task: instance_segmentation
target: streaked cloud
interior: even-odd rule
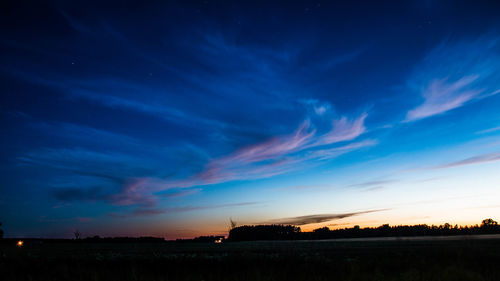
[[[344,117],[333,122],[333,129],[324,135],[316,136],[316,130],[311,128],[310,120],[303,122],[293,134],[272,138],[266,141],[244,147],[226,156],[214,159],[207,163],[203,171],[189,178],[177,180],[166,180],[149,178],[143,179],[138,179],[133,183],[148,187],[156,191],[172,188],[179,188],[220,183],[237,180],[246,180],[266,178],[305,168],[310,164],[319,161],[324,161],[358,149],[372,146],[377,144],[377,140],[365,140],[336,147],[329,146],[337,143],[355,139],[365,131],[364,122],[367,115],[365,113],[352,121]]]
[[[448,168],[458,167],[468,165],[479,164],[491,162],[500,161],[500,152],[495,152],[493,153],[485,154],[477,156],[471,157],[461,160],[434,167],[435,169]]]
[[[223,165],[227,163],[233,163],[237,162],[244,163],[252,163],[275,158],[303,149],[305,145],[311,141],[316,131],[314,129],[310,131],[310,122],[305,120],[293,134],[286,136],[273,138],[265,142],[245,147],[228,156],[212,162],[212,165]]]
[[[164,102],[153,101],[150,99],[144,99],[143,93],[147,92],[152,96],[162,95],[167,89],[160,89],[148,86],[136,81],[126,80],[116,77],[82,79],[62,74],[56,75],[36,73],[29,73],[13,69],[9,69],[8,73],[14,77],[23,79],[31,83],[53,88],[65,94],[69,99],[90,101],[114,109],[122,109],[138,113],[146,114],[162,120],[189,127],[195,127],[198,125],[209,126],[219,128],[225,128],[230,127],[235,130],[239,128],[219,120],[201,116],[191,110],[172,106]]]
[[[148,216],[164,214],[166,212],[165,211],[161,209],[149,208],[138,208],[131,211],[126,212],[122,213],[112,212],[108,214],[110,216],[116,218],[130,218],[135,217]]]
[[[335,187],[331,185],[319,184],[315,184],[317,185],[310,184],[312,185],[302,185],[292,186],[280,188],[280,189],[287,190],[300,190],[310,192],[308,191],[319,190],[326,190],[334,188]]]
[[[361,182],[353,184],[348,185],[348,187],[361,187],[361,188],[378,186],[386,184],[390,184],[396,182],[397,182],[397,180],[389,179],[385,180],[376,180]]]
[[[134,176],[147,172],[144,167],[153,167],[151,161],[121,153],[109,152],[99,152],[80,148],[76,149],[52,149],[46,148],[29,152],[17,158],[18,164],[26,166],[36,166],[54,172],[63,172],[64,175],[51,180],[48,184],[52,189],[51,193],[57,200],[65,202],[88,202],[103,201],[115,205],[124,205],[135,204],[153,206],[156,202],[156,197],[149,192],[145,192],[144,188],[133,181]]]
[[[38,218],[38,222],[47,223],[62,223],[60,222],[67,223],[76,223],[74,222],[81,223],[87,223],[93,221],[93,218],[89,217],[81,217],[61,218],[56,218],[48,217],[44,215],[43,215]]]
[[[142,207],[136,208],[131,211],[128,211],[120,213],[113,212],[108,215],[119,218],[125,218],[134,217],[155,215],[185,212],[210,209],[229,208],[248,206],[255,205],[259,204],[261,202],[240,202],[238,203],[216,204],[210,205],[188,206],[170,207],[164,208],[160,208]]]
[[[358,142],[351,143],[343,146],[326,149],[318,150],[314,151],[310,153],[310,158],[318,160],[326,160],[330,159],[335,158],[341,155],[355,150],[373,146],[378,145],[378,140],[368,139]]]
[[[182,197],[191,195],[199,193],[202,190],[199,188],[195,188],[191,189],[180,189],[176,190],[172,189],[173,190],[166,190],[168,191],[160,194],[155,194],[158,196],[164,198],[169,198],[167,199],[173,198],[171,199]]]
[[[86,33],[91,32],[89,28],[81,22],[76,19],[63,10],[62,9],[58,9],[58,10],[60,14],[68,23],[73,29],[79,32]]]
[[[280,224],[301,225],[305,225],[309,224],[326,222],[345,218],[364,214],[385,211],[390,209],[379,209],[377,210],[373,210],[354,212],[349,213],[333,214],[319,214],[302,216],[286,218],[271,220],[263,222],[261,224]]]
[[[498,127],[495,127],[483,130],[476,132],[476,134],[486,134],[494,132],[500,131],[500,126],[496,126]]]
[[[336,143],[355,139],[366,131],[364,124],[364,122],[367,116],[367,113],[363,113],[361,116],[356,119],[352,120],[348,120],[346,117],[342,117],[341,119],[333,121],[333,129],[329,132],[319,137],[313,145],[314,146],[324,145]]]
[[[316,115],[321,116],[328,112],[332,109],[332,105],[328,102],[322,102],[317,99],[303,99],[299,100],[299,103],[303,104],[309,109],[313,111]]]
[[[422,104],[408,111],[404,122],[410,122],[440,114],[462,106],[473,100],[490,97],[499,93],[500,69],[500,45],[498,39],[487,35],[475,40],[468,40],[455,43],[445,42],[429,53],[417,67],[413,76],[409,81],[410,91],[421,94],[424,100]]]
[[[52,191],[52,193],[56,199],[65,202],[91,202],[107,200],[109,199],[109,194],[104,190],[100,187],[82,188],[70,187],[72,188],[59,188]]]
[[[461,106],[474,98],[480,94],[481,90],[468,90],[467,88],[471,86],[474,81],[479,77],[476,75],[474,76],[466,76],[456,81],[450,82],[445,79],[436,80],[432,81],[428,87],[424,90],[422,94],[425,100],[423,104],[412,110],[408,111],[407,116],[405,121],[407,122],[416,120],[439,114]]]
[[[292,134],[288,135],[275,137],[263,142],[244,147],[226,156],[214,159],[208,162],[202,171],[184,179],[164,179],[157,177],[144,177],[130,178],[120,191],[111,197],[110,202],[116,205],[130,205],[153,206],[159,197],[166,197],[161,194],[168,194],[168,190],[188,188],[240,180],[251,180],[267,178],[310,167],[352,151],[376,145],[378,141],[370,139],[332,147],[336,143],[354,139],[365,131],[363,123],[367,114],[363,114],[352,121],[344,117],[334,122],[332,130],[324,135],[316,136],[316,130],[311,127],[310,121],[303,122]]]

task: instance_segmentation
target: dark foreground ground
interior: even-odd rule
[[[407,239],[336,241],[303,241],[247,242],[220,244],[188,243],[138,244],[98,244],[50,243],[26,245],[20,248],[13,245],[0,244],[0,280],[186,280],[333,280],[500,280],[500,239],[487,237],[482,239],[462,238],[457,240],[439,239],[427,240]]]

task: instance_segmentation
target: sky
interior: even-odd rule
[[[408,224],[479,224],[485,217],[500,220],[500,5],[492,1],[426,1],[193,1],[4,1],[0,6],[0,219],[6,237],[71,237],[76,229],[85,236],[156,236],[170,239],[227,234],[232,219],[238,225],[279,223],[296,225],[307,231],[324,226],[334,228]]]

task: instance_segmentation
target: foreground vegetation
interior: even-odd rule
[[[240,242],[216,244],[212,243],[72,243],[65,242],[32,244],[19,247],[12,243],[0,244],[0,275],[2,280],[203,280],[207,281],[236,280],[425,280],[500,280],[500,239],[467,239],[455,241],[431,240],[422,241],[401,240],[393,241],[280,241]]]

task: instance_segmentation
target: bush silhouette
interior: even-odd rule
[[[490,233],[494,233],[500,231],[500,227],[497,222],[490,218],[482,220],[481,229],[484,231],[482,232]]]
[[[244,226],[236,227],[230,230],[228,240],[231,241],[246,241],[269,240],[294,240],[300,238],[300,234],[301,232],[300,227],[289,225],[264,225],[248,226]]]
[[[498,226],[498,223],[492,219],[490,218],[488,219],[486,219],[482,221],[482,223],[481,227],[485,227]]]

